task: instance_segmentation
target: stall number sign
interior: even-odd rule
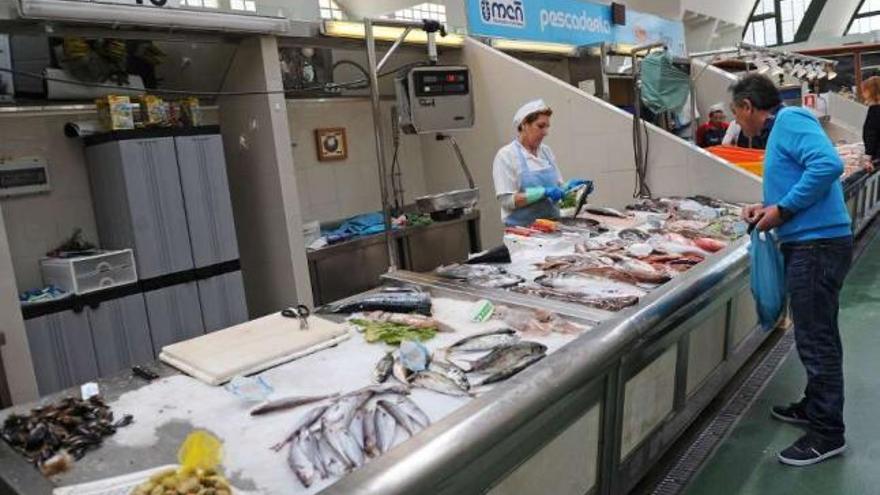
[[[664,41],[674,54],[684,54],[684,30],[683,23],[628,10],[626,26],[613,26],[611,6],[578,0],[468,0],[468,28],[471,35],[534,41],[583,45],[602,42],[637,45],[659,41]]]

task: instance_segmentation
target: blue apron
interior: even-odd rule
[[[551,187],[558,186],[558,172],[555,164],[544,151],[544,156],[551,166],[537,171],[533,171],[529,169],[526,157],[521,146],[515,144],[520,162],[519,178],[520,184],[520,192],[524,192],[528,187]],[[560,212],[555,204],[545,197],[536,202],[516,209],[505,218],[505,226],[529,226],[536,220],[541,218],[552,219],[559,218]]]

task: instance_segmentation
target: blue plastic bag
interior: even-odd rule
[[[772,329],[781,315],[785,305],[785,274],[784,259],[778,245],[778,240],[774,231],[760,232],[755,228],[751,233],[750,255],[751,259],[751,290],[755,300],[760,324],[765,331]]]

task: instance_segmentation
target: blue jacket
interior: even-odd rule
[[[781,242],[803,241],[851,236],[851,221],[845,202],[840,177],[844,170],[843,162],[818,121],[812,113],[800,107],[787,107],[779,111],[768,140],[764,163],[763,192],[765,206],[777,204],[795,215],[777,229]]]

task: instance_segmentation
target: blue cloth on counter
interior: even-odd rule
[[[322,236],[326,237],[329,244],[333,244],[345,241],[356,237],[369,235],[384,232],[384,218],[381,212],[375,212],[358,215],[345,220],[337,227],[332,229],[321,229]]]

